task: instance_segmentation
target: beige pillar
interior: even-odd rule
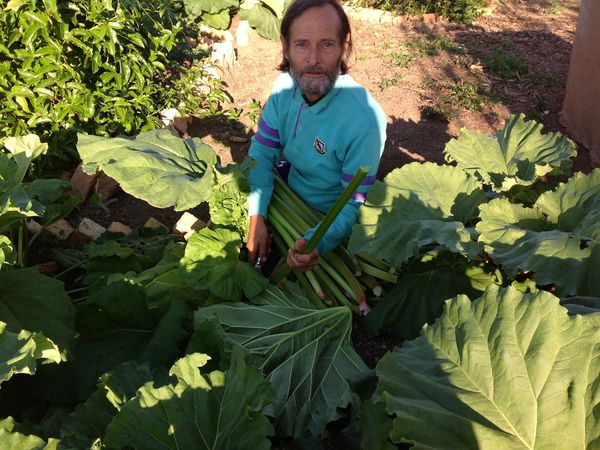
[[[577,27],[570,58],[569,70],[563,107],[561,114],[561,122],[571,137],[580,143],[590,151],[590,158],[593,166],[600,166],[600,0],[581,0]]]

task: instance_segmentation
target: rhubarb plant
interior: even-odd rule
[[[555,447],[557,443],[568,448],[596,448],[599,437],[597,420],[599,365],[597,349],[600,339],[597,315],[570,317],[557,298],[547,292],[523,294],[512,288],[504,289],[492,286],[479,298],[472,302],[465,296],[459,296],[446,302],[442,316],[433,326],[424,328],[421,336],[384,357],[377,366],[379,382],[375,399],[384,403],[387,412],[393,416],[393,427],[389,435],[393,443],[407,442],[418,448],[477,448],[486,449],[509,448],[538,449]]]

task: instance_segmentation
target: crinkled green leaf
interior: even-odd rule
[[[174,300],[157,308],[151,308],[147,301],[145,288],[118,280],[93,294],[88,301],[78,306],[77,318],[80,335],[73,361],[61,365],[51,378],[39,381],[52,390],[46,389],[43,395],[55,401],[57,396],[76,401],[82,401],[89,396],[101,375],[112,370],[116,366],[127,361],[146,362],[152,366],[169,365],[180,355],[180,345],[188,335],[185,326],[191,314],[190,308],[184,301]],[[70,383],[75,378],[78,383]]]
[[[374,402],[370,399],[361,402],[359,423],[360,441],[361,449],[367,450],[397,450],[397,447],[392,444],[389,439],[389,435],[392,429],[392,421],[389,420],[384,402]]]
[[[236,230],[240,235],[244,243],[247,238],[249,222],[248,218],[247,199],[249,190],[249,186],[246,179],[240,175],[226,177],[224,181],[214,188],[211,196],[208,201],[210,210],[211,221],[216,224]]]
[[[61,428],[61,442],[64,446],[74,448],[92,448],[93,443],[101,440],[105,434],[107,427],[116,415],[119,410],[126,402],[135,397],[137,390],[146,383],[153,380],[152,374],[148,367],[140,366],[133,361],[129,361],[118,366],[109,373],[102,376],[97,389],[85,402],[77,406],[75,410],[64,419]]]
[[[13,450],[56,450],[60,448],[59,441],[52,438],[47,442],[40,437],[33,435],[27,435],[16,432],[11,432],[0,428],[0,442],[3,448]]]
[[[250,26],[258,32],[263,37],[274,41],[278,40],[280,36],[279,32],[280,22],[276,15],[267,8],[258,4],[252,4],[255,2],[243,2],[248,3],[245,8],[242,4],[239,11],[241,20],[247,20]]]
[[[32,332],[40,332],[49,339],[60,349],[61,357],[66,360],[66,354],[73,347],[76,335],[75,326],[75,311],[62,283],[39,273],[35,268],[0,271],[0,321],[7,323],[7,330],[16,333],[26,330]]]
[[[236,232],[221,228],[213,230],[205,228],[192,234],[189,239],[185,251],[185,255],[181,262],[181,268],[185,281],[192,287],[209,291],[225,300],[239,301],[243,294],[248,298],[252,298],[261,292],[269,282],[255,267],[239,259],[241,244],[241,238]]]
[[[262,412],[271,395],[271,387],[255,368],[246,365],[241,354],[234,355],[231,366],[225,373],[216,370],[204,376],[198,369],[205,365],[209,356],[195,352],[177,361],[171,370],[171,374],[177,377],[177,383],[159,387],[149,383],[140,388],[136,397],[125,405],[107,429],[106,446],[120,448],[128,446],[135,448],[152,449],[156,448],[214,450],[244,449],[253,450],[270,449],[270,443],[266,436],[272,433],[272,426]]]
[[[61,361],[60,351],[57,346],[48,339],[41,333],[32,333],[26,330],[23,330],[17,334],[7,330],[5,323],[0,321],[0,383],[8,380],[17,373],[35,374],[38,360],[42,362],[53,362],[57,363]]]
[[[276,390],[276,398],[268,413],[278,420],[277,426],[283,434],[298,437],[307,431],[321,437],[327,424],[343,416],[341,410],[353,402],[352,383],[368,375],[369,369],[353,349],[350,342],[352,323],[352,312],[346,307],[329,308],[324,310],[311,309],[305,305],[293,306],[294,299],[273,286],[269,286],[264,292],[252,301],[263,304],[229,303],[200,308],[196,311],[195,322],[200,324],[215,314],[229,338],[250,352],[247,360],[261,369]]]
[[[547,192],[540,196],[532,208],[526,208],[520,205],[512,204],[507,199],[496,199],[481,207],[481,221],[477,226],[477,230],[480,234],[480,240],[496,263],[501,264],[510,275],[514,275],[520,271],[533,271],[538,285],[556,284],[560,296],[576,295],[600,296],[600,285],[597,281],[597,272],[600,262],[600,169],[596,169],[588,175],[578,173],[566,183],[562,183],[552,192]]]
[[[231,13],[229,9],[225,9],[215,14],[207,13],[202,14],[202,23],[213,28],[223,30],[227,29],[229,27],[231,20]]]
[[[183,2],[186,12],[191,19],[194,19],[206,13],[212,14],[216,14],[228,8],[236,8],[239,4],[239,0],[183,0]]]
[[[46,208],[40,202],[32,198],[22,185],[17,185],[5,193],[0,193],[0,230],[4,230],[24,218],[42,216]]]
[[[7,236],[0,235],[0,269],[4,265],[14,265],[16,262],[16,253],[11,241]]]
[[[405,339],[412,339],[416,337],[424,324],[433,322],[441,314],[444,300],[460,294],[474,296],[496,280],[493,274],[481,264],[470,261],[455,254],[433,251],[421,257],[421,261],[410,264],[403,271],[403,275],[395,286],[377,302],[369,314],[363,318],[363,324],[368,334],[374,337],[383,333]]]
[[[415,449],[436,448],[527,449],[567,448],[572,449],[597,448],[600,434],[598,417],[599,395],[600,355],[597,350],[600,342],[600,330],[590,316],[569,317],[553,295],[543,291],[533,294],[522,294],[513,288],[503,289],[491,285],[481,298],[472,303],[464,295],[446,302],[443,315],[433,326],[424,328],[422,336],[382,358],[377,367],[379,381],[377,396],[386,403],[387,412],[395,415],[392,442],[411,442]]]
[[[16,173],[14,175],[14,181],[19,184],[23,179],[32,160],[46,153],[48,149],[48,144],[41,142],[38,136],[33,134],[29,134],[24,136],[6,138],[4,141],[4,145],[9,151],[13,155],[13,159],[16,163],[18,168]]]
[[[386,176],[383,183],[377,182],[369,192],[366,204],[361,207],[359,223],[354,227],[350,238],[349,249],[353,253],[366,252],[398,266],[419,253],[420,248],[428,244],[436,243],[444,246],[454,252],[474,256],[478,251],[478,246],[473,240],[471,227],[478,218],[478,206],[485,201],[485,196],[478,181],[458,168],[449,166],[440,166],[433,163],[412,163],[395,170]]]
[[[476,176],[497,191],[506,191],[515,185],[531,185],[541,176],[549,173],[567,175],[572,163],[570,158],[576,156],[576,149],[573,142],[557,133],[542,134],[542,124],[534,121],[525,121],[525,115],[511,116],[506,122],[503,130],[493,135],[461,129],[461,134],[446,145],[444,152],[447,161],[454,162],[465,171]]]
[[[177,211],[191,209],[209,198],[214,182],[214,166],[217,161],[215,152],[207,145],[202,143],[199,138],[187,139],[179,139],[166,130],[155,130],[142,133],[133,138],[107,138],[78,134],[78,151],[85,165],[84,168],[89,174],[99,170],[116,180],[126,192],[159,208],[174,207]]]

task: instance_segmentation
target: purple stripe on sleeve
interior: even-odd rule
[[[363,203],[366,201],[366,194],[364,193],[356,192],[352,195],[352,199],[356,201],[356,202]]]
[[[376,176],[366,176],[361,183],[361,185],[372,185],[376,180]],[[342,173],[341,176],[342,180],[346,182],[350,182],[352,179],[354,175],[350,174]]]
[[[267,134],[276,139],[279,140],[279,133],[277,129],[272,128],[261,118],[259,122],[259,128]]]
[[[266,146],[272,148],[277,149],[281,148],[279,142],[276,142],[271,140],[264,137],[259,133],[258,132],[255,136],[256,140],[260,143]]]

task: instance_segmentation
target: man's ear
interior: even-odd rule
[[[348,56],[347,53],[349,49],[350,44],[351,34],[349,33],[347,33],[343,43],[343,46],[344,58]]]

